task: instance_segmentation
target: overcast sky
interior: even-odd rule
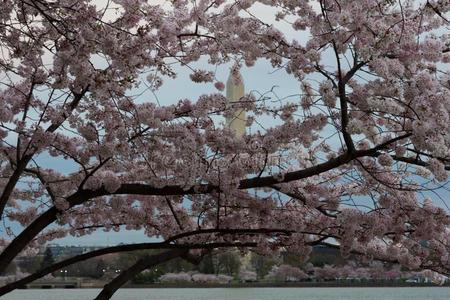
[[[300,86],[297,80],[283,70],[279,70],[275,72],[268,62],[264,61],[258,61],[255,66],[250,68],[244,67],[241,71],[245,86],[246,92],[254,91],[255,95],[273,90],[276,95],[281,98],[289,97],[286,100],[295,101],[299,101]],[[139,101],[150,101],[155,102],[158,100],[161,105],[165,105],[175,103],[179,100],[187,98],[195,101],[200,95],[210,93],[216,93],[217,91],[214,87],[214,83],[200,84],[193,83],[189,78],[190,70],[178,67],[176,68],[178,75],[174,80],[166,78],[163,86],[153,94],[148,91]],[[151,240],[141,231],[122,231],[118,233],[113,232],[105,233],[100,230],[93,234],[79,238],[69,237],[51,242],[68,245],[114,245],[120,243],[142,242],[155,241],[155,239]],[[59,159],[51,158],[45,155],[41,155],[36,161],[43,163],[48,168],[56,168],[59,172],[68,173],[76,170],[76,166],[66,161]],[[295,38],[304,41],[307,37],[307,33],[300,36],[298,32],[294,32],[288,24],[279,24],[277,27],[283,30],[289,39]],[[259,6],[252,10],[256,14],[263,17],[266,22],[273,23],[273,13],[270,8]],[[216,74],[216,79],[225,83],[228,77],[230,65],[217,67]],[[201,60],[198,64],[194,64],[193,67],[214,68],[207,65],[205,60]],[[443,205],[441,200],[435,195],[428,193],[437,203]],[[327,65],[332,64],[332,58],[325,56],[324,60]],[[450,193],[442,190],[442,195],[448,198],[450,197]],[[16,233],[19,233],[19,228],[16,224],[13,228]],[[3,229],[0,235],[4,234]]]

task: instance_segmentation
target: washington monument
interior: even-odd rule
[[[239,78],[233,78],[231,71],[226,84],[226,95],[228,102],[229,107],[233,106],[233,103],[236,102],[242,101],[244,96],[244,85],[241,74],[238,74]],[[246,114],[244,109],[237,109],[232,116],[226,119],[226,125],[235,131],[236,136],[242,137],[246,132]]]

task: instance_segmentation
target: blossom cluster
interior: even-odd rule
[[[362,259],[395,261],[410,269],[448,270],[450,240],[448,211],[420,194],[427,189],[440,194],[439,187],[447,182],[450,159],[450,94],[448,86],[448,35],[438,33],[446,24],[445,15],[450,9],[447,1],[378,1],[326,0],[320,8],[310,1],[199,1],[194,5],[189,1],[172,1],[164,8],[146,1],[121,0],[101,9],[94,1],[34,1],[28,6],[17,0],[3,1],[0,16],[0,39],[2,46],[0,100],[0,215],[8,224],[4,225],[7,236],[1,242],[0,273],[17,254],[49,241],[69,235],[80,237],[98,230],[133,230],[145,232],[146,236],[187,243],[251,243],[259,253],[268,254],[286,247],[307,259],[313,245],[322,244],[340,248],[344,256],[355,254]],[[225,87],[212,70],[234,63],[230,70],[234,85],[244,83],[240,70],[263,60],[268,61],[274,70],[282,69],[300,84],[288,101],[272,91],[249,92],[231,105],[221,92]],[[191,82],[214,86],[217,93],[201,94],[195,99],[180,99],[176,104],[157,103],[141,89],[144,85],[153,92],[185,70],[190,72]],[[262,16],[247,13],[259,2],[278,11],[274,19],[291,21],[294,32],[308,30],[308,37],[289,36],[278,22],[266,24]],[[239,137],[223,121],[243,111],[248,115],[246,133]],[[253,280],[253,272],[242,272],[242,280]],[[209,62],[208,68],[193,67],[203,59]]]

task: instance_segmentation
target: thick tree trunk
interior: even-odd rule
[[[55,207],[52,207],[40,216],[34,221],[12,241],[3,251],[0,255],[0,274],[7,268],[10,263],[17,255],[19,253],[44,229],[52,222],[56,219],[57,211]]]
[[[147,256],[140,259],[133,265],[128,269],[121,273],[109,283],[105,285],[103,289],[99,295],[94,300],[106,300],[111,298],[116,291],[135,276],[143,271],[147,269],[155,266],[159,264],[181,256],[187,252],[187,250],[177,249],[175,250],[171,250],[157,255]]]
[[[16,168],[10,177],[8,182],[4,188],[1,194],[0,199],[0,219],[4,218],[3,217],[3,213],[7,203],[19,179],[30,160],[32,159],[33,155],[31,154],[32,155],[27,155],[22,158],[17,165]]]
[[[0,254],[0,273],[4,272],[10,263],[19,253],[25,249],[34,238],[42,232],[45,228],[56,220],[59,212],[57,208],[53,206],[38,217],[31,223],[15,238],[7,246]],[[90,199],[101,196],[103,191],[80,190],[66,199],[71,208],[72,207]]]

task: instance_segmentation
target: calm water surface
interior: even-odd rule
[[[233,300],[237,299],[252,300],[355,300],[450,300],[450,287],[423,287],[419,288],[221,288],[199,289],[122,289],[111,299],[120,300],[193,300]],[[53,289],[49,290],[17,290],[1,298],[5,300],[89,300],[94,298],[100,290],[94,289]]]

